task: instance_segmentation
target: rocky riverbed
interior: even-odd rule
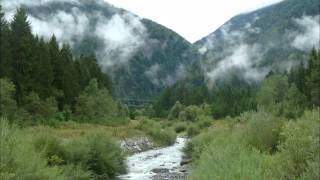
[[[182,137],[178,137],[175,144],[171,146],[164,148],[157,149],[145,151],[143,152],[137,153],[127,158],[128,170],[128,174],[119,176],[120,180],[185,180],[188,173],[187,168],[187,161],[183,158],[183,154],[182,150],[186,143],[187,139]]]
[[[121,147],[125,152],[132,153],[137,153],[149,150],[154,148],[154,144],[152,140],[146,137],[143,137],[139,138],[135,138],[126,140],[122,142],[121,143]]]

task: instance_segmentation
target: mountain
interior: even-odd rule
[[[229,115],[234,116],[240,113],[255,107],[255,102],[247,99],[254,99],[256,91],[261,81],[270,73],[285,73],[297,65],[307,65],[310,52],[313,47],[319,48],[320,36],[320,17],[319,12],[320,2],[317,0],[285,0],[281,2],[261,9],[236,16],[231,19],[214,32],[193,44],[191,52],[192,58],[188,61],[192,63],[187,69],[186,78],[179,81],[162,93],[155,105],[158,116],[166,116],[170,108],[178,101],[185,105],[199,104],[206,103],[211,104],[216,114],[221,117]]]
[[[20,5],[27,11],[32,28],[33,33],[48,39],[54,34],[61,45],[64,43],[69,43],[76,55],[81,56],[80,52],[86,54],[95,54],[104,71],[112,77],[114,96],[120,98],[147,99],[157,95],[165,88],[173,84],[184,75],[185,64],[188,64],[187,54],[191,44],[179,35],[171,30],[148,19],[143,19],[132,13],[123,9],[117,8],[101,0],[16,0],[14,3],[10,0],[3,0],[2,5],[8,20],[15,11]]]
[[[199,59],[203,71],[206,76],[209,83],[213,84],[222,79],[231,72],[238,72],[246,80],[261,80],[270,71],[285,71],[305,60],[312,47],[319,47],[319,12],[320,2],[317,0],[285,0],[281,2],[252,12],[238,15],[234,17],[217,30],[194,44],[194,47],[201,55]]]

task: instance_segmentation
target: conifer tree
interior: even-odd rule
[[[313,48],[311,55],[309,63],[309,71],[308,86],[310,89],[310,100],[312,105],[316,106],[320,106],[320,50],[318,51],[314,49]]]
[[[10,37],[10,31],[9,26],[7,22],[4,18],[4,14],[2,11],[1,4],[0,7],[0,78],[7,77],[5,78],[9,78],[12,74],[12,69],[11,65],[12,61],[11,52],[10,53],[11,48],[9,43]]]
[[[53,69],[50,60],[49,52],[47,44],[46,44],[42,38],[37,43],[35,50],[34,49],[35,60],[32,66],[32,70],[33,90],[42,98],[46,98],[52,95],[52,91],[53,73]]]
[[[11,46],[12,47],[13,67],[14,71],[12,79],[16,87],[16,99],[19,106],[22,104],[23,98],[28,92],[31,89],[29,81],[31,80],[30,74],[32,67],[32,62],[33,37],[31,31],[30,23],[28,22],[26,12],[22,9],[18,9],[16,14],[14,16],[13,20],[11,24],[12,37]]]

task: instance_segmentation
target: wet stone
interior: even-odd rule
[[[168,173],[169,171],[169,169],[163,168],[155,168],[157,169],[153,169],[152,172],[155,173]]]

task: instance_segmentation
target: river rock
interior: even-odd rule
[[[157,168],[152,170],[153,173],[158,173],[156,174],[161,173],[168,173],[169,171],[169,169],[163,168]]]
[[[152,177],[152,180],[185,180],[186,178],[186,174],[184,173],[173,172],[171,173],[167,173],[157,174]]]
[[[138,138],[128,139],[122,142],[121,143],[121,147],[124,151],[133,153],[137,153],[145,151],[153,148],[154,147],[153,143],[150,139],[146,137],[141,137],[143,138]]]
[[[190,163],[190,160],[188,159],[184,159],[180,162],[180,166],[182,166],[186,165]]]

